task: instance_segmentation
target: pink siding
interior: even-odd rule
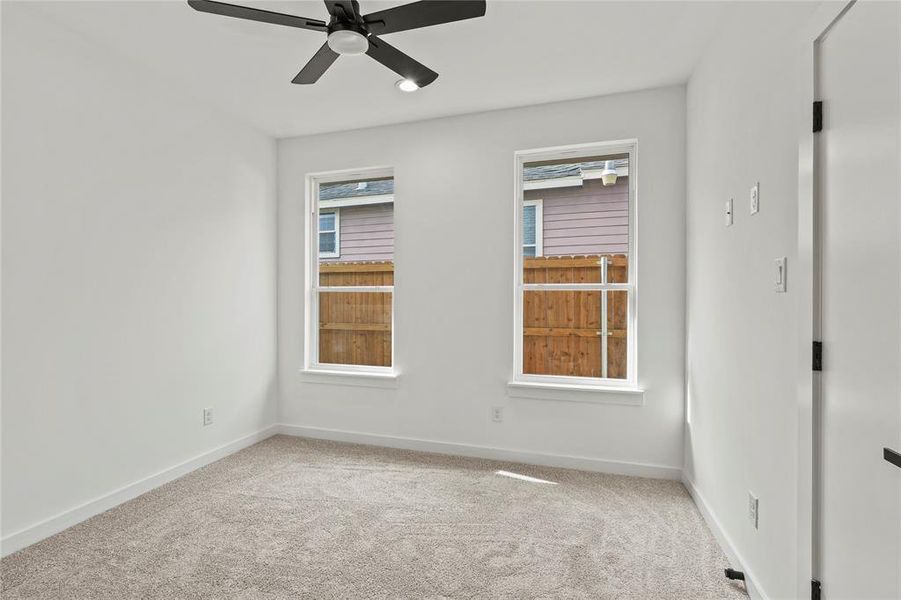
[[[340,257],[336,259],[322,259],[323,262],[378,261],[393,260],[394,235],[393,214],[393,204],[388,203],[375,205],[351,207],[344,207],[340,209],[339,233]]]
[[[581,187],[552,188],[525,191],[525,200],[541,199],[543,208],[543,256],[580,255],[628,252],[628,178],[622,176],[614,186],[604,187],[600,180],[586,180]],[[324,262],[376,261],[393,260],[394,232],[392,203],[340,208],[340,257],[335,259],[320,259]]]
[[[584,255],[603,253],[628,253],[628,177],[621,177],[614,186],[604,187],[599,179],[587,180],[579,187],[552,188],[525,191],[525,200],[541,199],[543,208],[543,256]]]

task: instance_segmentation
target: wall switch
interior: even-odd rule
[[[754,494],[749,491],[748,494],[748,518],[755,530],[758,529],[759,517],[759,499]]]
[[[733,200],[731,197],[725,204],[725,226],[731,226],[733,223]]]
[[[210,406],[209,408],[203,408],[203,426],[210,426],[213,422],[213,410]]]
[[[751,188],[750,195],[750,214],[753,215],[759,212],[759,181]]]
[[[782,293],[786,292],[786,279],[787,275],[786,270],[786,257],[780,257],[775,260],[775,283],[774,288],[777,293]]]
[[[492,407],[491,412],[491,417],[494,422],[502,422],[504,417],[504,411],[503,407],[499,407],[495,406],[497,407]]]

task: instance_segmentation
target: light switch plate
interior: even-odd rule
[[[787,274],[786,270],[787,266],[786,261],[786,257],[780,257],[775,260],[775,282],[774,288],[777,293],[782,293],[786,292],[786,282]]]
[[[733,200],[731,197],[725,204],[725,226],[730,227],[733,223]]]
[[[748,493],[748,519],[755,530],[758,529],[759,521],[759,500],[750,490]]]
[[[759,212],[759,181],[751,188],[750,195],[750,214],[753,215]]]

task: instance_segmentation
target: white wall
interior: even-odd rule
[[[279,141],[279,349],[282,421],[293,425],[669,467],[676,474],[682,463],[684,344],[684,295],[685,91],[682,86],[641,92]],[[566,402],[508,397],[506,384],[512,375],[513,154],[515,150],[637,137],[638,141],[639,381],[646,390],[644,406]],[[396,279],[396,365],[402,373],[394,389],[311,383],[299,372],[303,364],[304,177],[306,173],[371,166],[395,167]],[[506,406],[504,423],[491,422],[489,407]],[[604,394],[599,399],[623,399]]]
[[[4,537],[273,423],[277,407],[275,371],[275,141],[173,93],[165,82],[20,4],[4,2],[2,28],[3,115],[2,248],[3,287],[2,530]],[[215,425],[201,428],[202,407],[215,407]]]
[[[797,373],[799,350],[797,299],[799,288],[792,283],[793,266],[797,266],[798,120],[811,118],[798,112],[800,25],[816,7],[815,3],[783,3],[769,11],[749,6],[708,50],[689,82],[687,95],[688,167],[687,230],[687,390],[686,477],[699,493],[761,591],[772,598],[794,597],[799,586],[797,529],[798,427]],[[774,294],[774,259],[781,256],[788,257],[788,293]],[[748,490],[759,496],[759,529],[755,532],[747,517]],[[749,215],[749,191],[754,182],[760,181],[760,213]],[[724,227],[724,202],[735,197],[734,226]]]

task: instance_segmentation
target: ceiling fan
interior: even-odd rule
[[[188,4],[197,11],[285,26],[327,33],[327,41],[291,81],[296,84],[314,84],[341,54],[356,55],[364,53],[403,77],[408,87],[414,89],[427,86],[437,78],[438,74],[384,41],[378,36],[413,29],[484,16],[486,9],[486,0],[423,0],[361,16],[358,0],[324,0],[330,17],[328,22],[210,0],[188,0]]]

